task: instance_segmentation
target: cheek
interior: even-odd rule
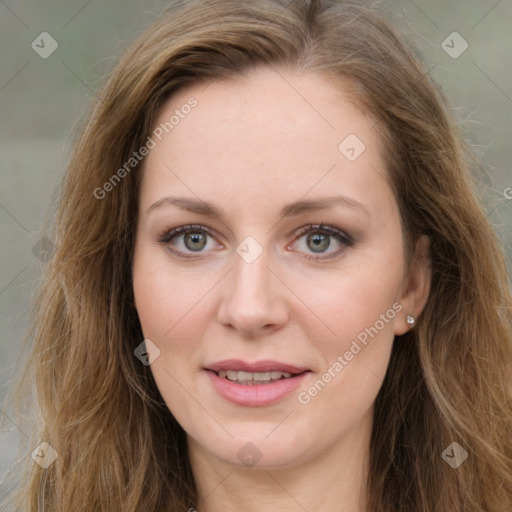
[[[353,340],[359,336],[363,341],[369,330],[375,333],[375,327],[384,338],[393,338],[395,318],[402,307],[399,303],[403,267],[398,260],[391,261],[384,258],[362,258],[355,263],[346,265],[337,272],[323,275],[319,273],[315,279],[295,279],[294,290],[302,300],[302,311],[297,311],[295,321],[301,318],[310,319],[302,324],[303,328],[309,331],[309,336],[322,351],[332,357],[333,353],[347,350]]]
[[[394,338],[394,323],[396,316],[401,310],[401,306],[396,299],[398,295],[395,276],[392,271],[380,279],[353,272],[350,277],[341,280],[320,299],[320,294],[315,302],[315,310],[335,334],[314,337],[315,333],[311,329],[307,337],[314,342],[315,348],[322,356],[322,365],[314,380],[301,390],[297,400],[311,417],[323,417],[327,407],[331,420],[324,426],[324,435],[330,439],[339,435],[340,429],[344,431],[355,426],[370,409],[382,385],[388,365]]]
[[[312,416],[321,416],[326,406],[330,408],[330,412],[337,425],[355,425],[371,406],[381,387],[388,365],[394,338],[394,322],[402,307],[399,301],[403,267],[396,255],[386,258],[382,254],[377,258],[358,258],[357,263],[345,266],[338,274],[338,279],[323,277],[317,280],[313,291],[309,290],[308,305],[318,318],[302,324],[307,338],[321,357],[322,363],[315,381],[301,390],[298,400]],[[326,428],[325,436],[336,435],[337,427],[330,423]],[[336,408],[328,405],[336,403]],[[301,294],[307,292],[303,287]]]
[[[212,285],[203,279],[191,280],[189,273],[186,277],[177,272],[171,272],[165,262],[159,262],[154,253],[144,247],[136,250],[133,268],[133,283],[135,302],[144,337],[152,341],[159,348],[158,357],[153,358],[150,368],[158,388],[169,409],[180,417],[181,422],[186,418],[185,423],[191,422],[188,428],[193,428],[196,421],[201,424],[201,413],[193,407],[188,395],[183,389],[195,395],[197,391],[191,378],[190,371],[191,366],[199,369],[200,363],[197,359],[204,326],[201,320],[205,315],[203,299]]]
[[[133,267],[133,283],[135,304],[142,327],[145,336],[160,344],[166,340],[171,340],[179,330],[181,339],[186,340],[185,338],[194,339],[193,333],[200,325],[199,319],[204,306],[203,302],[215,281],[202,273],[195,276],[191,272],[181,273],[172,268],[162,257],[155,257],[154,250],[142,248],[137,249]]]

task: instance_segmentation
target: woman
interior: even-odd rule
[[[512,508],[511,303],[504,261],[495,237],[474,194],[464,148],[441,97],[414,56],[383,19],[368,7],[345,1],[213,0],[177,3],[130,48],[102,90],[75,149],[66,179],[56,226],[57,249],[41,293],[34,346],[26,375],[35,375],[43,423],[39,439],[58,456],[44,469],[35,463],[23,491],[26,510],[183,511],[253,510],[392,511],[508,511]]]

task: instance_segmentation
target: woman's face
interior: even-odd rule
[[[190,86],[173,95],[161,111],[157,126],[175,116],[171,129],[157,131],[144,165],[133,270],[136,306],[151,359],[151,371],[167,406],[188,435],[191,450],[233,464],[269,468],[290,467],[347,445],[347,440],[367,436],[371,428],[373,404],[386,371],[394,336],[407,331],[406,314],[419,314],[418,287],[406,277],[400,218],[396,201],[388,183],[374,123],[320,75],[297,76],[292,73],[261,68],[251,72],[242,82]]]

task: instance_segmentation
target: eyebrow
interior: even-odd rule
[[[326,210],[338,205],[369,215],[368,211],[359,201],[342,195],[337,196],[331,196],[310,200],[301,200],[285,205],[280,212],[280,217],[287,217],[296,216],[306,212]],[[191,212],[199,214],[223,219],[223,215],[221,211],[211,203],[187,197],[172,196],[162,198],[151,205],[146,211],[146,215],[158,208],[164,206],[174,205]]]

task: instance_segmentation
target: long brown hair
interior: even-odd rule
[[[46,440],[60,456],[47,470],[31,463],[19,491],[20,511],[184,511],[196,505],[196,491],[187,456],[186,437],[161,398],[149,370],[133,354],[143,338],[133,300],[131,269],[141,164],[136,165],[100,197],[96,193],[147,142],[160,107],[176,89],[193,82],[231,79],[258,65],[324,75],[343,85],[359,107],[374,118],[382,140],[389,179],[399,204],[406,243],[410,249],[421,234],[430,237],[432,284],[429,300],[414,330],[395,339],[388,372],[376,401],[368,488],[369,509],[373,512],[510,512],[512,508],[512,338],[511,301],[504,258],[497,240],[475,195],[469,155],[442,97],[413,52],[375,9],[358,2],[327,0],[208,0],[177,1],[130,47],[102,89],[78,139],[66,176],[52,238],[57,248],[41,287],[33,333],[33,346],[17,394],[29,384],[36,385],[42,425],[33,445]],[[454,441],[469,454],[456,470],[446,462],[445,449],[453,457]]]

